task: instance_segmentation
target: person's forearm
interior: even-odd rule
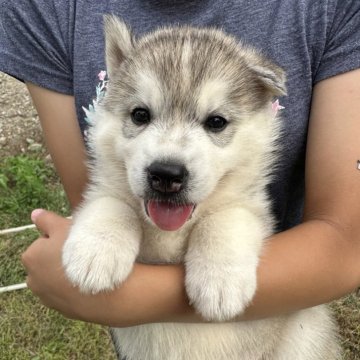
[[[251,320],[283,314],[324,303],[350,292],[357,287],[360,282],[358,267],[356,263],[360,248],[354,240],[350,241],[332,226],[322,221],[309,221],[290,230],[276,235],[268,242],[258,269],[258,289],[253,302],[239,319]],[[180,265],[161,266],[136,264],[133,272],[123,286],[111,294],[107,295],[107,309],[92,315],[90,309],[83,308],[82,319],[101,323],[113,326],[131,326],[145,323],[160,322],[198,322],[203,321],[189,305],[184,286],[184,267]],[[122,297],[123,292],[131,296]],[[130,303],[125,299],[131,299]]]
[[[136,263],[132,272],[129,277],[123,285],[117,289],[105,294],[91,295],[80,304],[77,311],[75,318],[85,321],[116,327],[125,327],[160,322],[202,322],[201,317],[195,314],[188,301],[184,286],[184,267],[181,265],[146,265]],[[103,306],[98,306],[103,302]]]
[[[274,236],[265,250],[258,271],[258,290],[253,302],[244,313],[244,319],[255,319],[274,316],[325,303],[349,293],[358,287],[360,283],[360,272],[357,264],[360,254],[360,242],[348,237],[352,236],[323,221],[314,220],[306,222],[292,229]]]

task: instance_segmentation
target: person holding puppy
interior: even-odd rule
[[[258,290],[253,301],[239,320],[256,319],[287,313],[333,300],[354,290],[360,283],[358,260],[360,256],[360,203],[359,160],[360,68],[360,5],[357,0],[335,1],[281,1],[221,4],[215,1],[172,2],[156,1],[151,2],[133,1],[109,2],[70,1],[62,2],[40,0],[11,2],[0,0],[2,7],[0,37],[0,70],[25,81],[39,114],[46,141],[72,207],[79,206],[87,182],[85,138],[88,112],[93,99],[101,97],[102,87],[107,80],[104,73],[102,14],[114,13],[122,18],[140,35],[160,26],[173,23],[220,27],[262,51],[287,72],[288,96],[280,99],[284,126],[283,147],[279,166],[269,189],[279,230],[269,241],[258,268]],[[184,267],[180,265],[154,265],[136,264],[125,284],[111,292],[85,296],[67,281],[61,265],[61,252],[71,222],[48,211],[36,209],[31,218],[43,235],[26,250],[22,259],[28,273],[27,284],[44,304],[72,318],[118,327],[157,322],[202,322],[189,304],[184,285]]]

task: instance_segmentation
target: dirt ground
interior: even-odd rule
[[[36,151],[43,151],[41,131],[37,114],[33,106],[24,84],[17,80],[0,72],[0,159],[7,156],[22,153]]]

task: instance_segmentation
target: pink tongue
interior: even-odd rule
[[[168,231],[174,231],[180,228],[187,220],[190,216],[194,208],[194,205],[176,205],[172,203],[168,202],[162,202],[150,200],[147,204],[147,210],[149,215],[152,220],[160,229]]]

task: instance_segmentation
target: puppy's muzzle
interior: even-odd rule
[[[156,161],[150,165],[147,169],[147,177],[148,183],[151,189],[161,193],[178,193],[185,187],[189,174],[185,166],[182,164],[167,162],[158,162]]]

